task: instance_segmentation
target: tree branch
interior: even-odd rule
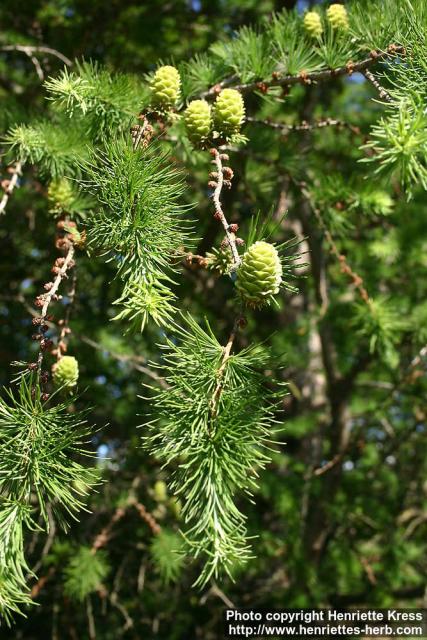
[[[376,63],[391,56],[398,55],[404,55],[405,51],[404,47],[391,44],[386,51],[378,49],[371,51],[370,57],[356,63],[349,61],[346,65],[333,69],[326,69],[309,73],[302,72],[297,75],[280,76],[279,72],[274,72],[271,80],[239,84],[233,85],[232,88],[242,93],[247,93],[258,90],[264,93],[270,88],[275,87],[291,86],[297,84],[310,85],[318,82],[331,80],[341,76],[350,75],[355,72],[362,72]],[[215,98],[221,90],[221,85],[215,85],[206,92],[201,95],[205,98]]]
[[[237,249],[235,232],[233,231],[226,218],[221,205],[221,194],[224,184],[224,168],[222,162],[222,160],[229,157],[222,154],[215,148],[211,149],[211,154],[213,157],[213,161],[216,167],[215,183],[214,190],[212,198],[215,206],[215,217],[219,219],[224,229],[228,244],[230,248],[235,268],[239,267],[241,260]]]
[[[16,51],[21,52],[25,54],[30,57],[35,53],[43,53],[54,56],[61,60],[64,64],[68,66],[72,66],[72,61],[66,56],[57,50],[50,47],[44,46],[37,46],[21,45],[18,44],[14,45],[7,45],[0,47],[0,51]]]
[[[11,179],[2,182],[2,187],[4,187],[4,193],[0,202],[0,215],[4,214],[9,199],[14,190],[17,185],[19,176],[22,174],[22,163],[18,160],[13,167],[9,167],[8,170],[12,175]]]

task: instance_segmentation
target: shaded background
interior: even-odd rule
[[[236,221],[246,221],[255,211],[272,212],[277,219],[288,209],[281,237],[299,236],[309,266],[301,268],[297,295],[286,294],[278,311],[270,309],[254,314],[240,342],[269,339],[278,353],[285,353],[286,369],[279,374],[291,384],[284,401],[286,445],[276,447],[273,462],[262,476],[255,505],[244,504],[256,557],[238,573],[234,585],[229,579],[200,593],[190,588],[197,571],[190,565],[165,585],[160,561],[150,550],[152,531],[136,512],[124,518],[107,548],[109,570],[104,593],[93,594],[89,602],[77,603],[64,596],[62,566],[78,544],[89,544],[109,520],[121,495],[136,475],[140,478],[139,499],[167,531],[179,528],[179,515],[155,499],[155,482],[165,478],[155,461],[141,450],[139,425],[147,408],[139,397],[147,358],[157,358],[158,331],[152,326],[141,336],[122,337],[119,326],[111,323],[113,301],[120,293],[111,268],[103,262],[80,256],[78,267],[78,295],[72,315],[70,351],[79,358],[84,405],[93,405],[92,420],[100,430],[93,443],[108,481],[91,502],[92,514],[82,516],[67,538],[58,532],[56,544],[44,551],[45,537],[34,535],[27,550],[33,566],[40,562],[38,574],[49,578],[37,594],[38,604],[12,631],[0,630],[0,638],[91,638],[118,638],[218,638],[224,602],[255,609],[331,605],[421,606],[425,593],[426,484],[425,479],[426,380],[423,360],[411,365],[427,338],[427,331],[402,331],[391,340],[396,357],[392,361],[370,356],[368,340],[358,334],[347,301],[357,297],[325,243],[292,179],[307,179],[307,165],[321,183],[315,195],[336,232],[339,245],[372,294],[387,293],[405,318],[417,313],[427,320],[425,262],[427,239],[425,196],[419,194],[407,205],[394,184],[378,185],[395,199],[389,215],[362,215],[370,205],[353,206],[367,170],[356,161],[363,155],[359,149],[381,108],[370,101],[373,89],[358,77],[309,89],[296,87],[284,105],[262,105],[257,97],[248,98],[250,110],[297,122],[331,115],[359,128],[296,134],[280,141],[274,132],[247,128],[255,153],[232,157],[236,177],[225,205]],[[69,58],[95,59],[109,68],[143,75],[159,63],[185,60],[244,25],[270,18],[271,12],[296,6],[301,12],[309,3],[257,1],[151,2],[57,0],[50,2],[27,2],[20,10],[5,1],[0,8],[0,71],[1,126],[3,133],[12,122],[28,120],[45,111],[44,92],[34,64],[23,52],[1,50],[7,44],[49,45]],[[54,224],[46,209],[46,187],[33,169],[27,169],[0,222],[0,383],[8,384],[13,374],[10,362],[29,359],[33,299],[44,283],[54,256]],[[232,285],[200,270],[184,269],[179,289],[183,309],[190,309],[196,318],[208,317],[220,338],[227,336],[233,317]],[[220,227],[209,215],[205,167],[190,170],[189,200],[196,201],[200,254],[220,241]],[[346,454],[328,472],[317,474],[322,465],[334,459],[341,437],[350,437]],[[39,57],[43,75],[54,75],[62,65],[53,55]],[[346,375],[339,387],[329,383],[330,353]],[[326,317],[322,317],[322,287],[326,281],[330,303]]]

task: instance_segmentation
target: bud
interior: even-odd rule
[[[211,109],[209,104],[204,100],[195,100],[190,102],[185,111],[184,118],[188,136],[192,143],[198,145],[206,141],[211,131],[212,126]]]
[[[311,36],[315,38],[320,37],[323,32],[323,28],[322,23],[320,16],[317,12],[313,11],[308,11],[304,17],[304,26],[307,33]]]
[[[270,303],[273,295],[278,294],[282,280],[282,268],[279,256],[275,247],[271,244],[264,241],[257,241],[244,253],[241,264],[237,272],[236,286],[243,300],[247,305],[255,308],[263,306]]]
[[[221,275],[226,274],[229,272],[233,263],[232,256],[229,246],[219,249],[213,248],[212,252],[206,253],[207,264],[207,268],[211,270],[219,272]]]
[[[223,89],[216,100],[214,111],[214,120],[216,128],[226,137],[231,136],[238,133],[244,118],[245,110],[243,99],[241,95],[237,90],[231,89]]]
[[[53,381],[56,388],[65,388],[69,389],[76,386],[78,380],[79,374],[78,361],[72,356],[64,356],[53,366]]]
[[[155,482],[153,491],[154,495],[154,499],[158,502],[165,502],[167,499],[167,486],[165,482],[160,480],[159,480]]]
[[[348,14],[346,9],[343,5],[339,4],[331,4],[327,10],[327,17],[331,25],[334,29],[341,30],[347,30],[349,27]]]
[[[158,68],[153,77],[151,84],[152,96],[154,105],[165,108],[170,108],[176,105],[179,99],[181,82],[178,70],[172,66],[167,65]]]

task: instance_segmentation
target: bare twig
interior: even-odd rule
[[[132,504],[138,512],[140,516],[147,524],[151,530],[154,535],[158,535],[161,531],[161,528],[154,517],[146,508],[142,503],[136,501]]]
[[[19,177],[22,173],[22,163],[18,160],[13,167],[9,167],[8,171],[12,174],[11,180],[6,180],[2,182],[2,187],[4,184],[4,193],[0,202],[0,215],[4,213],[10,196],[17,185]]]
[[[92,545],[91,550],[92,554],[96,554],[98,550],[106,546],[111,537],[113,526],[123,518],[126,513],[127,508],[131,505],[128,504],[124,506],[118,506],[115,510],[111,518],[108,523],[95,538]]]
[[[47,316],[48,308],[52,301],[58,299],[57,292],[63,279],[67,277],[67,270],[73,266],[73,258],[75,253],[74,244],[70,241],[68,244],[67,252],[63,261],[57,272],[56,276],[48,291],[37,299],[38,304],[41,305],[41,311],[39,319],[39,326],[42,332],[43,324]],[[40,346],[41,345],[37,362],[37,367],[39,374],[41,371],[44,351],[43,346],[44,340],[43,331],[41,334]]]
[[[76,289],[77,277],[76,269],[74,269],[73,274],[72,280],[71,287],[68,293],[68,302],[64,317],[64,318],[57,323],[61,328],[60,333],[58,338],[57,351],[56,356],[58,361],[59,361],[67,349],[66,339],[71,331],[69,327],[69,323],[71,312],[75,297],[76,293]]]
[[[281,131],[285,134],[292,132],[307,131],[333,126],[340,128],[345,128],[357,135],[361,133],[359,127],[355,126],[338,119],[328,118],[314,122],[310,122],[304,121],[298,124],[292,124],[280,123],[265,119],[260,119],[252,117],[247,117],[246,120],[247,123],[263,125]]]
[[[329,461],[322,466],[314,470],[313,473],[314,476],[318,476],[322,475],[330,470],[338,464],[341,460],[343,456],[342,452],[341,452],[336,455]]]
[[[330,248],[330,252],[337,258],[341,266],[341,270],[352,280],[355,287],[358,291],[363,301],[369,305],[370,301],[369,295],[367,290],[363,284],[363,280],[351,267],[348,263],[345,255],[340,252],[330,232],[327,228],[323,220],[320,210],[315,205],[310,193],[307,189],[305,184],[300,183],[304,197],[308,200],[318,223],[324,234]]]
[[[387,91],[378,81],[372,73],[367,69],[362,73],[367,79],[375,88],[378,91],[380,99],[384,100],[387,102],[391,102],[393,101],[390,95]]]
[[[224,155],[220,153],[216,148],[211,149],[211,154],[213,157],[213,161],[216,166],[215,186],[212,198],[215,206],[215,215],[220,221],[223,226],[228,244],[230,248],[235,268],[236,268],[240,265],[241,259],[238,252],[236,242],[236,237],[234,231],[232,231],[224,213],[221,202],[221,194],[224,184],[224,170],[222,162]]]
[[[31,57],[35,53],[43,53],[54,56],[61,60],[64,64],[68,66],[72,66],[72,61],[66,56],[60,52],[50,47],[44,46],[37,46],[21,45],[17,44],[15,45],[7,45],[0,47],[0,51],[16,51],[21,52]]]

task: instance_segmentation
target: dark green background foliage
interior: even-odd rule
[[[27,0],[18,12],[15,2],[0,3],[0,124],[5,154],[1,177],[17,153],[25,156],[23,176],[0,219],[0,384],[8,387],[16,372],[10,363],[35,359],[31,320],[35,296],[41,292],[55,258],[55,223],[46,194],[50,178],[64,174],[84,181],[78,209],[88,216],[99,192],[98,158],[86,144],[110,139],[105,167],[127,162],[123,147],[132,119],[147,102],[147,77],[160,62],[179,65],[183,78],[184,99],[195,97],[219,80],[235,75],[238,83],[269,79],[276,68],[291,75],[341,66],[367,58],[371,49],[385,49],[394,42],[408,48],[410,57],[371,67],[392,98],[389,105],[379,103],[376,88],[359,73],[308,85],[297,83],[287,91],[245,93],[247,116],[291,125],[333,118],[345,124],[284,132],[252,121],[242,128],[249,143],[234,146],[229,159],[235,174],[231,190],[221,194],[228,219],[241,225],[240,237],[248,239],[251,218],[272,219],[272,238],[278,245],[297,238],[302,254],[290,285],[278,295],[279,306],[246,313],[248,324],[238,335],[234,347],[244,351],[230,375],[230,423],[233,384],[249,362],[261,369],[248,378],[254,390],[263,385],[279,402],[272,410],[280,428],[279,443],[272,444],[272,460],[262,472],[252,503],[239,494],[238,506],[246,516],[253,554],[245,565],[234,567],[234,582],[226,575],[195,590],[202,562],[174,553],[182,544],[178,531],[185,526],[169,485],[166,497],[159,481],[170,482],[170,470],[141,446],[141,438],[151,438],[161,453],[168,441],[167,415],[180,400],[163,389],[159,423],[144,427],[153,412],[153,396],[142,384],[157,386],[168,359],[157,345],[181,337],[149,320],[142,334],[113,319],[122,309],[112,304],[121,297],[128,264],[119,269],[98,250],[120,240],[108,233],[109,217],[87,224],[90,252],[77,252],[77,296],[71,312],[69,350],[80,361],[79,395],[70,411],[88,411],[95,433],[88,442],[104,480],[66,534],[57,523],[50,533],[25,531],[25,560],[43,582],[28,576],[38,606],[25,609],[28,618],[17,616],[12,630],[0,626],[0,638],[158,638],[166,639],[219,638],[225,601],[240,607],[267,608],[318,606],[421,606],[425,597],[427,494],[426,464],[427,222],[426,196],[427,14],[423,1],[352,2],[353,40],[326,40],[321,52],[304,36],[299,14],[311,4],[262,0],[170,2]],[[181,177],[160,176],[155,191],[164,217],[190,219],[193,230],[179,222],[170,237],[159,235],[142,259],[173,280],[174,305],[202,326],[205,317],[221,346],[226,343],[236,315],[236,299],[231,278],[179,261],[167,268],[167,245],[172,253],[193,238],[186,249],[202,255],[220,246],[223,229],[213,217],[207,182],[211,165],[207,152],[193,151],[175,124],[179,144],[162,141]],[[49,46],[72,60],[97,62],[100,92],[109,90],[113,102],[82,117],[76,106],[72,122],[61,111],[60,60],[49,53],[36,53],[37,65],[23,51],[7,50],[10,45]],[[201,353],[175,354],[177,387],[185,383],[184,364],[190,369],[188,380],[197,388],[205,361],[203,347],[219,358],[216,342],[200,340]],[[112,535],[95,556],[89,548],[120,505],[126,512],[112,528]],[[13,127],[41,122],[39,145],[25,153],[26,130]],[[155,517],[162,533],[134,507],[126,503],[131,488],[133,499]],[[106,191],[111,212],[123,196],[121,183]],[[244,30],[236,40],[235,30],[259,23],[269,37]],[[94,69],[73,64],[68,71],[93,77]],[[183,408],[175,431],[185,430],[187,415]],[[237,396],[234,405],[244,419],[244,398]],[[6,451],[7,433],[0,430],[0,451]],[[274,18],[273,14],[290,8],[296,13]],[[176,179],[181,185],[172,193],[168,185]],[[250,443],[257,431],[243,432]],[[55,498],[47,512],[56,512]],[[116,73],[134,74],[117,80]]]

